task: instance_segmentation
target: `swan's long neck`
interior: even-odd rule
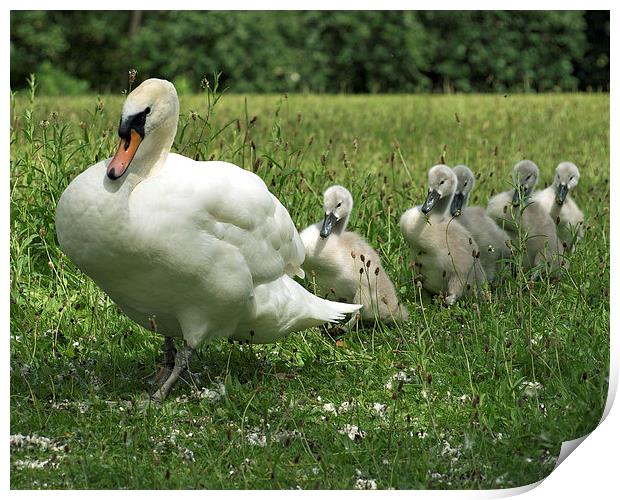
[[[161,170],[165,163],[176,134],[177,124],[177,116],[165,122],[146,136],[140,146],[127,172],[128,182],[135,187],[138,183],[147,178],[154,175]]]
[[[124,193],[128,199],[129,195],[138,184],[147,178],[157,174],[164,166],[174,140],[176,133],[178,119],[176,116],[171,118],[145,136],[124,176],[120,179],[112,180],[106,178],[107,189]]]

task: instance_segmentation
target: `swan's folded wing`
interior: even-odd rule
[[[223,164],[229,166],[221,171],[212,170],[209,176],[208,189],[201,227],[218,238],[236,246],[245,259],[249,269],[256,284],[271,281],[285,274],[303,276],[301,268],[304,258],[304,249],[303,244],[287,210],[268,190],[263,181],[252,173],[229,164]]]

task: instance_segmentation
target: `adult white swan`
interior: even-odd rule
[[[304,246],[288,213],[259,177],[232,164],[218,161],[200,162],[169,152],[177,130],[179,103],[174,85],[164,80],[148,79],[131,92],[124,103],[118,132],[121,139],[116,156],[93,165],[71,182],[60,198],[56,214],[57,237],[61,248],[81,270],[91,277],[130,318],[146,328],[154,328],[166,337],[164,351],[168,369],[152,399],[163,400],[187,366],[194,350],[202,343],[216,337],[225,337],[259,343],[271,342],[289,333],[331,321],[339,321],[361,306],[327,301],[314,296],[291,278],[294,274],[303,275]],[[181,337],[185,347],[176,354],[172,337]]]

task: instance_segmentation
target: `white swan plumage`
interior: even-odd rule
[[[326,301],[307,291],[291,277],[303,274],[304,246],[288,212],[256,175],[229,163],[219,161],[201,162],[170,152],[178,124],[179,102],[174,86],[165,80],[148,79],[130,93],[124,104],[119,129],[121,140],[117,154],[90,167],[72,181],[59,199],[56,215],[57,236],[61,248],[81,270],[91,277],[130,318],[146,328],[155,329],[167,337],[164,349],[170,372],[153,398],[163,399],[186,367],[193,352],[199,345],[219,336],[259,343],[275,341],[288,333],[343,319],[362,306]],[[175,355],[170,337],[181,337],[186,346]]]

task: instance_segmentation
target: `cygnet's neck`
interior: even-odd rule
[[[449,208],[451,204],[454,193],[450,193],[445,196],[443,196],[436,202],[434,207],[431,212],[431,215],[434,211],[437,215],[444,215],[448,213]]]
[[[463,210],[468,207],[469,191],[465,191],[461,193],[463,197],[461,208],[461,210]]]
[[[341,235],[346,229],[350,215],[351,214],[346,214],[339,220],[335,222],[332,231],[332,233],[339,235]]]

